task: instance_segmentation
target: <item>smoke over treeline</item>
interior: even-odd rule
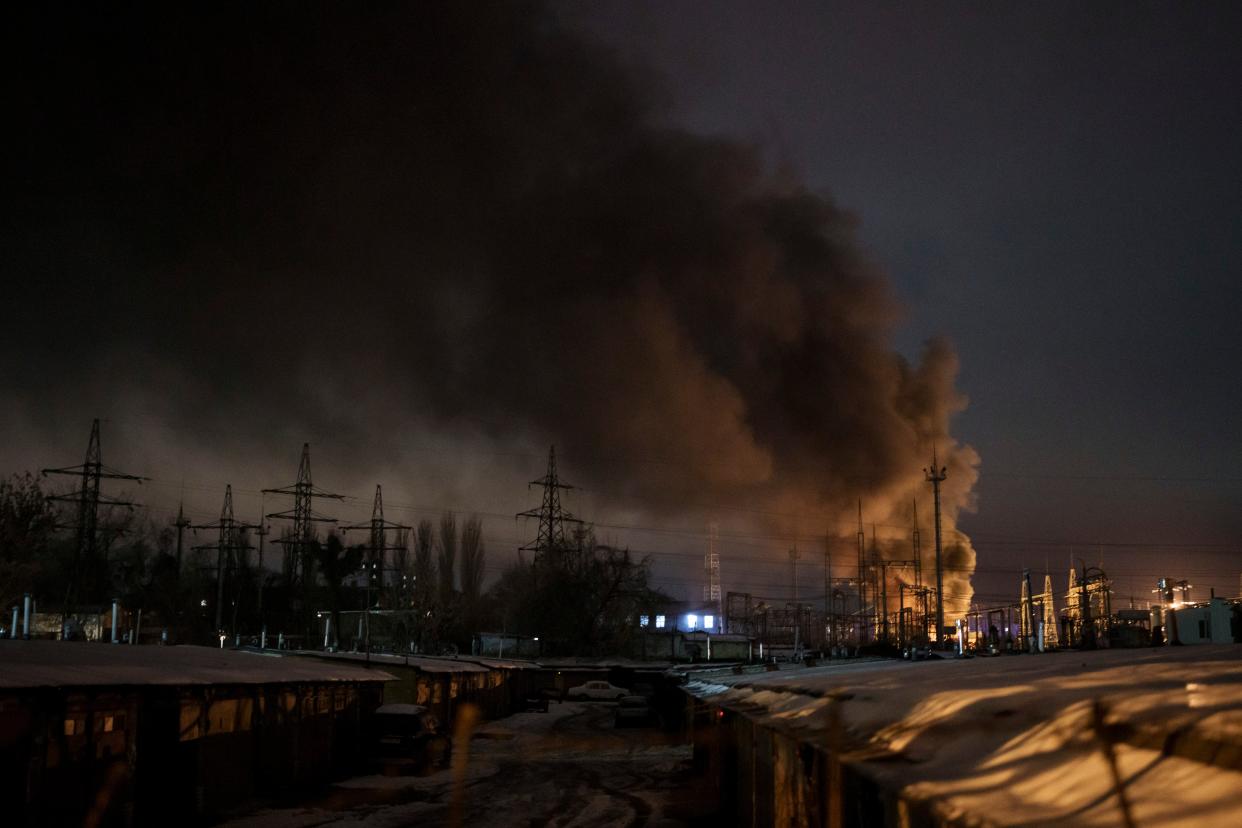
[[[954,390],[956,358],[946,342],[931,342],[918,364],[907,364],[888,344],[900,312],[882,275],[857,246],[851,217],[826,198],[766,171],[756,148],[689,133],[664,124],[651,86],[536,4],[316,4],[297,2],[181,8],[42,5],[9,27],[7,91],[18,140],[6,158],[6,282],[12,291],[3,358],[9,434],[78,446],[93,411],[118,399],[196,440],[224,429],[258,435],[291,464],[301,433],[330,431],[371,464],[418,430],[534,450],[555,441],[577,481],[654,520],[674,517],[688,501],[749,506],[728,519],[788,528],[794,513],[852,517],[856,497],[884,535],[899,536],[917,492],[926,533],[932,508],[922,473],[934,440],[948,469],[947,523],[968,501],[977,458],[948,435],[950,416],[965,403]],[[968,544],[955,553],[958,566],[974,563]],[[945,591],[970,595],[964,576]]]

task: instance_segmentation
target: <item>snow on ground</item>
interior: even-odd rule
[[[464,769],[456,785],[451,769],[439,770],[426,776],[359,776],[334,785],[328,791],[295,808],[267,808],[225,823],[228,828],[310,828],[314,826],[430,826],[454,824],[454,795],[458,794],[461,824],[506,827],[553,823],[564,826],[684,825],[680,814],[702,809],[703,802],[686,802],[695,794],[688,784],[690,751],[678,738],[655,728],[613,729],[613,704],[568,702],[550,705],[548,713],[526,712],[481,725],[470,741]]]

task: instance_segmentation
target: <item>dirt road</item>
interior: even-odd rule
[[[690,768],[690,748],[676,736],[651,727],[614,729],[612,703],[553,703],[548,713],[523,713],[481,726],[470,741],[468,758],[459,784],[455,786],[450,769],[422,777],[363,776],[339,783],[323,794],[295,807],[265,809],[224,824],[232,828],[310,828],[314,826],[540,826],[685,826],[708,821],[712,802],[697,789]]]

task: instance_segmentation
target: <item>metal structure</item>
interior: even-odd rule
[[[266,583],[265,552],[265,538],[271,531],[270,526],[265,519],[263,505],[261,499],[260,518],[260,523],[254,533],[259,539],[257,568],[258,574],[258,586],[257,609],[263,628],[263,635],[266,636],[266,624],[263,620],[264,595]]]
[[[214,549],[217,553],[216,570],[217,585],[215,615],[215,629],[219,632],[223,631],[223,610],[225,583],[229,572],[237,569],[239,561],[239,553],[254,548],[247,543],[241,543],[239,533],[245,530],[258,528],[257,525],[239,523],[234,516],[231,485],[226,485],[225,495],[220,517],[217,522],[190,526],[195,530],[218,530],[217,544],[194,547],[195,551],[206,551]],[[235,628],[237,603],[235,599],[233,618]]]
[[[934,495],[935,564],[936,582],[936,642],[942,641],[944,629],[942,556],[941,507],[940,485],[947,477],[947,467],[939,466],[935,447],[933,444],[933,457],[931,467],[924,469],[926,480],[932,484]]]
[[[724,611],[725,619],[725,632],[729,634],[754,636],[754,610],[750,593],[727,592],[725,599]]]
[[[717,548],[718,532],[718,525],[714,522],[709,524],[708,530],[707,547],[704,560],[705,580],[703,595],[704,602],[709,602],[716,608],[716,617],[722,617],[721,589],[720,580],[720,562]]]
[[[182,570],[183,558],[183,538],[184,530],[191,525],[189,519],[185,517],[183,509],[183,503],[179,502],[178,515],[171,525],[177,529],[176,563],[177,567],[177,576],[180,580]]]
[[[1041,618],[1043,625],[1043,644],[1045,649],[1055,649],[1059,643],[1057,617],[1051,575],[1046,573],[1043,593],[1037,599],[1041,606]]]
[[[340,527],[345,531],[367,529],[370,533],[366,559],[363,564],[366,581],[368,610],[372,609],[372,595],[375,590],[381,590],[385,584],[384,572],[392,570],[386,564],[387,553],[396,551],[401,547],[387,544],[388,532],[408,532],[412,527],[387,520],[384,516],[381,485],[377,484],[370,522]]]
[[[574,489],[572,485],[561,483],[558,478],[554,444],[550,447],[547,470],[544,477],[530,482],[527,487],[538,485],[543,489],[541,507],[516,514],[518,518],[538,518],[538,531],[535,541],[519,548],[519,552],[532,551],[536,554],[534,560],[535,565],[553,562],[559,563],[569,546],[565,533],[565,523],[582,525],[582,521],[562,509],[560,491]]]
[[[133,502],[104,495],[101,490],[102,480],[125,480],[140,484],[148,478],[120,472],[104,465],[101,458],[100,422],[97,418],[92,421],[92,427],[84,462],[77,466],[43,469],[42,475],[58,474],[78,477],[81,481],[76,492],[48,496],[48,500],[75,504],[77,514],[75,523],[57,524],[57,528],[76,528],[76,544],[62,611],[61,628],[63,637],[66,623],[73,612],[84,566],[94,563],[98,553],[99,523],[99,510],[101,505],[133,509]]]
[[[336,519],[318,514],[313,509],[314,499],[343,500],[345,496],[324,491],[313,486],[311,473],[309,443],[304,443],[296,483],[280,488],[263,489],[263,493],[289,495],[294,498],[293,509],[265,515],[267,519],[289,520],[292,524],[292,532],[274,542],[284,545],[284,574],[290,585],[299,583],[302,576],[301,565],[308,549],[316,540],[315,523],[336,523]]]
[[[796,655],[800,654],[802,644],[801,635],[801,605],[798,598],[798,586],[797,567],[800,556],[796,545],[788,551],[792,566],[793,602],[793,609],[795,614],[794,629],[794,647]]]
[[[1063,645],[1087,649],[1095,649],[1101,640],[1107,642],[1111,615],[1111,583],[1103,570],[1097,567],[1086,567],[1085,562],[1079,562],[1083,564],[1081,570],[1071,567],[1064,616],[1064,626]]]
[[[857,578],[859,605],[858,609],[859,627],[859,644],[866,643],[868,639],[867,628],[867,592],[868,574],[865,544],[865,534],[862,517],[861,500],[858,500],[857,560]]]

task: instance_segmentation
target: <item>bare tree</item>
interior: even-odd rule
[[[432,521],[424,519],[417,526],[415,539],[414,582],[415,602],[417,607],[425,612],[434,593],[435,569],[432,553],[434,542],[434,531]]]
[[[449,511],[441,516],[438,543],[438,559],[437,563],[440,606],[447,607],[453,599],[454,585],[455,565],[458,541],[455,515]]]
[[[461,535],[461,567],[460,572],[461,590],[466,603],[470,608],[479,600],[484,574],[484,546],[482,536],[482,521],[477,515],[472,515],[463,525]]]

